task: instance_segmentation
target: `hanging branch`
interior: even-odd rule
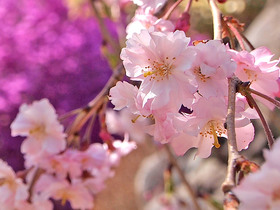
[[[240,81],[237,77],[233,77],[228,79],[229,86],[228,87],[228,112],[226,120],[227,133],[228,137],[228,164],[226,178],[222,185],[222,189],[224,193],[225,197],[224,198],[224,209],[237,209],[239,204],[238,200],[232,192],[232,188],[235,187],[236,183],[236,165],[237,161],[240,157],[239,153],[238,152],[236,140],[235,125],[235,109],[236,89],[237,85]]]
[[[240,33],[241,36],[248,46],[249,46],[250,50],[254,50],[255,48],[252,44],[243,33]]]
[[[222,38],[222,15],[217,6],[215,0],[208,0],[211,10],[213,18],[214,39],[219,40],[223,39]]]
[[[252,96],[250,95],[252,94],[246,93],[246,97],[248,101],[249,99],[249,103],[251,103],[257,112],[259,116],[263,127],[268,141],[268,145],[270,149],[271,149],[274,142],[273,134],[272,133],[259,107]]]
[[[178,164],[176,159],[173,154],[168,144],[164,144],[164,147],[168,155],[170,161],[177,170],[178,173],[181,179],[181,180],[189,193],[192,201],[196,210],[200,210],[200,207],[197,201],[197,198],[191,186],[187,180],[182,170]]]
[[[255,90],[250,88],[248,88],[248,90],[249,92],[259,96],[263,98],[272,103],[279,108],[280,108],[280,102],[270,97]]]
[[[163,17],[162,19],[166,19],[165,20],[169,19],[170,16],[175,9],[183,0],[179,0],[175,2],[169,9]]]
[[[233,25],[234,24],[228,23],[227,24],[228,26],[233,33],[237,40],[242,50],[246,50],[245,47],[242,37],[240,33]]]
[[[95,4],[95,0],[90,0],[91,5],[97,19],[100,29],[103,39],[111,46],[115,54],[118,55],[120,54],[120,49],[119,42],[115,41],[117,40],[112,39],[112,36],[111,36],[109,31],[104,20],[104,18],[102,18]]]
[[[236,140],[235,125],[235,108],[236,90],[237,84],[241,81],[237,77],[233,76],[233,77],[228,79],[228,112],[226,120],[227,133],[228,137],[228,166],[227,171],[226,178],[222,185],[222,187],[224,194],[224,209],[237,209],[239,205],[239,201],[238,200],[231,190],[236,184],[235,177],[236,179],[236,162],[240,156],[238,152]],[[210,5],[213,17],[214,33],[214,39],[221,39],[222,35],[222,16],[214,0],[208,0]]]
[[[87,106],[82,109],[74,121],[67,130],[68,130],[68,140],[72,138],[84,125],[92,116],[98,112],[98,111],[102,106],[104,102],[104,97],[108,97],[109,91],[117,82],[118,81],[122,79],[124,75],[123,66],[122,64],[118,66],[118,67],[110,78],[104,87],[100,92],[93,100],[89,102]]]

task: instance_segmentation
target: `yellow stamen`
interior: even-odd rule
[[[132,124],[133,123],[136,123],[137,120],[140,116],[141,115],[137,115],[134,119],[131,119]]]
[[[211,126],[212,133],[214,137],[214,141],[213,145],[217,148],[221,148],[219,147],[221,146],[218,141],[218,137],[215,129],[213,123],[211,123],[210,128]]]
[[[142,75],[145,77],[152,75],[154,73],[151,71],[147,71],[149,72],[146,72]]]

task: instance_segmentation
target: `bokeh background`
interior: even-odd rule
[[[20,146],[22,139],[11,137],[9,127],[16,115],[21,104],[47,97],[61,115],[62,114],[85,105],[96,96],[111,75],[112,64],[104,50],[106,44],[101,35],[97,20],[92,11],[87,0],[0,0],[0,7],[0,157],[6,161],[17,171],[23,169],[23,158],[20,152]],[[162,195],[163,187],[163,175],[168,165],[168,160],[164,151],[150,139],[145,139],[136,150],[122,160],[121,165],[116,170],[116,176],[107,182],[107,188],[95,198],[95,209],[102,210],[112,210],[161,209],[158,204],[165,201],[157,199]],[[245,23],[245,33],[256,48],[266,44],[278,58],[280,54],[280,31],[278,24],[280,13],[280,0],[228,0],[222,4],[218,4],[223,13],[238,18],[240,22]],[[194,155],[193,151],[188,152],[185,156],[178,159],[196,193],[210,202],[211,209],[219,209],[219,205],[211,204],[221,202],[222,197],[220,187],[224,177],[227,157],[225,145],[218,151],[213,151],[212,157],[206,160],[193,159]],[[119,3],[126,5],[128,1],[106,0],[104,4],[111,5],[107,9],[104,19],[112,37],[120,42],[124,47],[125,27],[131,18],[135,7],[130,5],[118,8]],[[212,37],[212,16],[208,6],[207,0],[198,0],[193,2],[190,13],[191,17],[191,25],[187,35],[195,39]],[[264,136],[258,122],[254,122],[258,132],[252,146],[244,154],[260,163],[262,159],[261,152],[266,145]],[[182,209],[188,209],[187,193],[183,188],[178,177],[175,172],[174,179],[176,190],[176,195],[181,203]],[[280,114],[275,110],[276,115],[266,111],[266,115],[272,126],[275,136],[279,136],[279,119],[275,117]],[[63,209],[70,209],[69,205]]]

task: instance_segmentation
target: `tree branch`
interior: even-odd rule
[[[170,145],[164,144],[165,149],[169,157],[169,159],[170,161],[177,170],[179,175],[181,179],[181,180],[189,193],[191,197],[191,199],[193,203],[196,210],[200,210],[200,207],[197,201],[197,198],[191,186],[187,180],[182,170],[178,164],[176,159],[173,154],[169,146]]]

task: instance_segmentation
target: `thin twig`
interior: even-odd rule
[[[43,173],[44,171],[43,169],[39,168],[37,168],[36,171],[35,171],[29,187],[28,190],[29,194],[28,201],[31,201],[34,187],[37,181]]]
[[[77,114],[82,111],[82,108],[77,108],[79,109],[75,109],[68,112],[58,117],[59,122],[60,121],[64,121],[63,120],[67,119],[67,118]]]
[[[244,45],[242,37],[240,33],[231,23],[227,22],[227,24],[228,26],[235,36],[242,50],[246,50],[245,47],[245,45]]]
[[[169,19],[170,16],[174,10],[183,0],[179,0],[175,2],[169,9],[163,17],[162,19],[166,19],[165,20]]]
[[[90,143],[91,137],[94,124],[96,117],[96,113],[94,113],[91,117],[91,118],[87,126],[83,139],[86,143],[88,146]]]
[[[280,102],[268,96],[253,89],[249,88],[248,90],[249,92],[259,96],[263,98],[277,106],[279,109],[280,107]]]
[[[235,41],[231,31],[228,25],[227,26],[227,22],[222,18],[222,24],[224,32],[226,32],[227,36],[228,35],[230,46],[231,49],[235,49],[236,48],[235,43]]]
[[[197,201],[197,198],[191,186],[187,180],[182,170],[178,164],[176,159],[173,154],[170,148],[166,143],[164,146],[167,153],[171,162],[175,168],[176,168],[181,179],[184,185],[188,191],[191,197],[193,203],[196,210],[200,210],[201,209]]]
[[[246,43],[250,48],[252,50],[256,49],[255,48],[252,44],[247,38],[244,34],[240,33],[241,36]]]
[[[214,39],[219,40],[223,39],[222,38],[222,24],[221,19],[222,21],[222,15],[217,6],[215,0],[208,0],[211,10],[213,18],[214,35]]]
[[[73,135],[80,130],[90,117],[99,110],[99,109],[103,104],[103,98],[107,96],[111,87],[113,87],[117,82],[117,81],[121,80],[124,74],[123,69],[123,65],[119,65],[104,87],[100,92],[93,100],[89,102],[87,106],[79,113],[74,121],[68,130],[68,136],[72,136]]]
[[[247,100],[249,100],[249,101],[253,106],[257,112],[259,116],[263,127],[268,141],[268,145],[270,149],[271,149],[274,142],[273,134],[272,133],[259,107],[253,97],[252,97],[250,93],[247,93],[246,96]]]
[[[99,24],[100,30],[102,34],[102,36],[107,43],[109,43],[113,50],[116,55],[119,55],[120,53],[120,47],[117,40],[112,39],[112,36],[111,36],[109,31],[104,20],[104,18],[102,18],[95,4],[95,0],[90,0],[92,7],[92,8],[94,12],[96,17]]]
[[[184,12],[189,12],[190,8],[191,8],[192,2],[194,0],[189,0],[189,1],[184,10]]]

